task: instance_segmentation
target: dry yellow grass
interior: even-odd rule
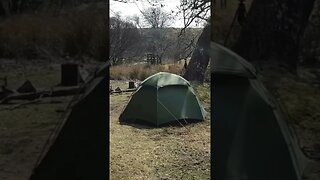
[[[136,65],[126,65],[112,66],[110,69],[110,79],[113,80],[130,80],[128,79],[135,80],[143,80],[151,75],[152,75],[158,72],[168,72],[180,75],[184,72],[183,65],[184,64],[173,63],[175,64],[155,65],[148,65],[144,64]]]
[[[131,93],[126,93],[119,95],[110,95],[110,179],[146,179],[150,180],[157,179],[210,179],[210,115],[208,114],[206,121],[187,125],[187,129],[180,127],[172,127],[152,128],[144,126],[134,125],[121,125],[118,121],[118,117],[126,105],[130,97]],[[210,113],[210,104],[207,98],[210,98],[209,85],[203,86],[196,86],[195,89],[206,110]]]
[[[107,28],[105,21],[107,17],[104,12],[98,9],[93,12],[89,9],[85,9],[80,12],[73,12],[71,9],[67,14],[53,15],[48,13],[36,14],[23,14],[10,17],[0,24],[0,57],[9,58],[21,58],[28,59],[56,57],[63,56],[77,56],[81,55],[100,60],[105,60],[107,43]]]

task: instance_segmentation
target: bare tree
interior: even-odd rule
[[[209,63],[209,56],[207,52],[210,41],[210,27],[209,23],[204,29],[197,42],[196,48],[193,52],[192,57],[190,61],[184,76],[186,79],[191,80],[202,82],[204,81],[204,75],[206,70]],[[181,0],[181,5],[180,10],[183,14],[184,20],[184,27],[181,31],[180,36],[184,33],[186,28],[190,27],[190,25],[194,22],[198,24],[202,22],[208,22],[210,19],[210,12],[211,8],[210,4],[210,0]],[[147,0],[151,5],[155,7],[160,4],[153,0]],[[151,25],[151,27],[159,27],[159,23],[161,25],[159,22]],[[118,1],[128,3],[131,1],[129,0],[116,0]],[[161,7],[161,2],[160,5]],[[153,13],[156,14],[158,13]],[[192,43],[194,42],[189,42]]]
[[[135,15],[130,18],[130,19],[137,27],[141,29],[142,28],[141,25],[141,18],[137,15]]]
[[[173,51],[172,56],[173,56],[175,61],[184,60],[186,60],[190,58],[196,46],[197,41],[202,31],[202,29],[196,28],[187,28],[183,34],[181,35],[180,36],[181,31],[177,29],[176,33],[175,34],[175,39],[174,48],[170,50]]]
[[[197,42],[196,48],[194,50],[192,54],[191,59],[187,67],[187,69],[184,75],[185,78],[191,81],[197,81],[203,83],[205,76],[205,72],[209,63],[209,57],[208,50],[210,45],[211,25],[208,23],[203,30]],[[189,27],[193,22],[200,23],[201,21],[208,22],[210,21],[210,12],[211,8],[209,0],[182,0],[181,6],[184,19],[184,28],[182,29],[181,34],[185,31],[185,29]]]
[[[142,11],[143,17],[145,21],[145,23],[151,27],[152,28],[163,28],[169,25],[171,20],[170,14],[164,11],[159,7],[151,7]]]
[[[204,81],[205,77],[205,72],[209,63],[209,58],[210,60],[208,49],[209,51],[210,45],[210,34],[211,28],[210,24],[207,24],[201,34],[197,42],[196,47],[192,53],[191,59],[187,67],[184,77],[190,81],[197,81],[202,83]]]
[[[182,11],[184,20],[184,27],[182,30],[182,31],[190,26],[193,22],[197,23],[206,22],[209,20],[210,15],[210,11],[211,7],[210,4],[210,0],[181,0],[181,4],[180,9]]]
[[[172,19],[172,18],[169,13],[165,11],[159,7],[151,7],[141,11],[143,18],[145,22],[150,28],[147,35],[148,37],[147,43],[148,49],[149,52],[153,54],[158,58],[157,62],[161,64],[164,56],[167,52],[167,51],[173,44],[172,39],[170,35],[169,29],[165,28],[165,27],[169,26]]]
[[[140,34],[138,30],[135,25],[129,22],[127,22],[121,19],[119,15],[110,18],[110,54],[109,58],[115,66],[116,65],[120,63],[125,52],[127,51],[134,46],[138,42],[140,38]]]

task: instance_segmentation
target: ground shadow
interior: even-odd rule
[[[125,125],[134,127],[140,129],[151,129],[167,127],[178,127],[176,128],[182,127],[180,128],[186,127],[202,122],[204,122],[204,120],[188,119],[179,119],[181,120],[177,120],[167,123],[157,126],[149,122],[144,121],[140,120],[135,120],[119,121],[120,125]]]

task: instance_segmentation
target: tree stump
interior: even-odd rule
[[[129,85],[128,89],[132,89],[136,88],[135,83],[134,81],[129,81]]]
[[[0,78],[0,80],[4,81],[3,82],[2,86],[7,87],[7,76]]]
[[[61,86],[77,86],[81,80],[79,71],[78,64],[72,63],[68,63],[64,64],[61,64]]]

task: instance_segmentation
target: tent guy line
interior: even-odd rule
[[[204,120],[205,114],[205,110],[201,105],[199,99],[197,98],[193,89],[188,81],[182,77],[175,74],[164,72],[160,72],[145,79],[140,85],[136,92],[134,92],[126,107],[119,117],[119,121],[135,121],[139,123],[145,122],[150,123],[158,127],[158,126],[170,123],[176,121],[184,127],[180,121],[181,119]]]

